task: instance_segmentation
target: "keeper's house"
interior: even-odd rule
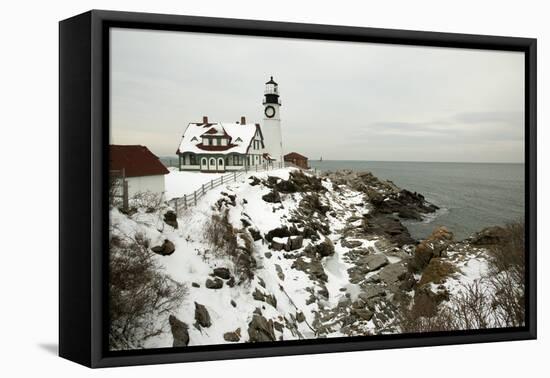
[[[245,117],[241,117],[240,122],[230,123],[211,123],[205,115],[202,122],[196,123],[189,123],[184,133],[177,152],[179,159],[179,171],[221,172],[241,170],[274,163],[283,164],[283,150],[280,113],[281,102],[280,102],[278,85],[271,76],[269,81],[265,83],[264,97],[262,102],[264,113],[263,125],[256,123],[247,123]]]
[[[111,174],[125,179],[128,185],[128,196],[131,198],[140,193],[147,193],[162,194],[165,190],[165,175],[169,173],[168,169],[160,162],[159,158],[152,153],[147,147],[139,145],[110,145],[110,153],[109,157]]]
[[[261,165],[271,160],[265,149],[263,135],[259,124],[247,123],[245,117],[241,117],[241,121],[234,123],[211,123],[205,115],[202,122],[196,123],[190,123],[186,129],[177,152],[179,159],[180,171],[223,172],[241,170],[253,166]]]

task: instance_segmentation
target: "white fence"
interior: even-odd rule
[[[167,201],[170,206],[173,207],[177,215],[182,210],[192,206],[196,206],[198,200],[204,196],[209,191],[221,185],[237,181],[240,178],[250,173],[267,171],[287,167],[291,167],[300,168],[293,164],[286,162],[279,162],[277,163],[260,165],[249,167],[245,170],[242,170],[229,173],[212,180],[204,184],[193,192],[180,197],[171,199],[172,200]]]

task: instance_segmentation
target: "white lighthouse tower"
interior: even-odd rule
[[[274,81],[272,75],[270,80],[265,83],[265,87],[263,103],[264,107],[264,118],[262,127],[262,131],[264,139],[265,149],[270,156],[278,162],[283,162],[282,136],[281,131],[280,108],[281,104],[279,94],[278,84]]]

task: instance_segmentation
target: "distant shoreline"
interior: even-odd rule
[[[415,163],[438,164],[483,164],[506,165],[525,165],[525,162],[487,162],[479,161],[481,162],[458,161],[431,161],[401,160],[369,160],[335,159],[324,159],[321,161],[318,159],[309,159],[309,163],[321,164],[329,162],[334,162],[343,163],[347,162],[354,163],[364,163],[368,162],[373,163]],[[171,159],[173,164],[177,164],[178,158],[176,155],[172,156],[166,155],[160,155],[159,158],[162,162],[167,164]]]

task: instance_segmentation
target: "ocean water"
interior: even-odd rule
[[[420,239],[429,235],[436,226],[445,225],[455,234],[456,239],[463,239],[485,227],[495,225],[500,225],[524,219],[525,206],[524,164],[492,163],[448,163],[426,162],[381,162],[359,161],[310,161],[311,166],[323,171],[345,169],[357,171],[370,171],[379,178],[393,181],[399,187],[423,194],[427,200],[439,206],[441,210],[421,221],[408,221],[404,222],[413,237]]]

